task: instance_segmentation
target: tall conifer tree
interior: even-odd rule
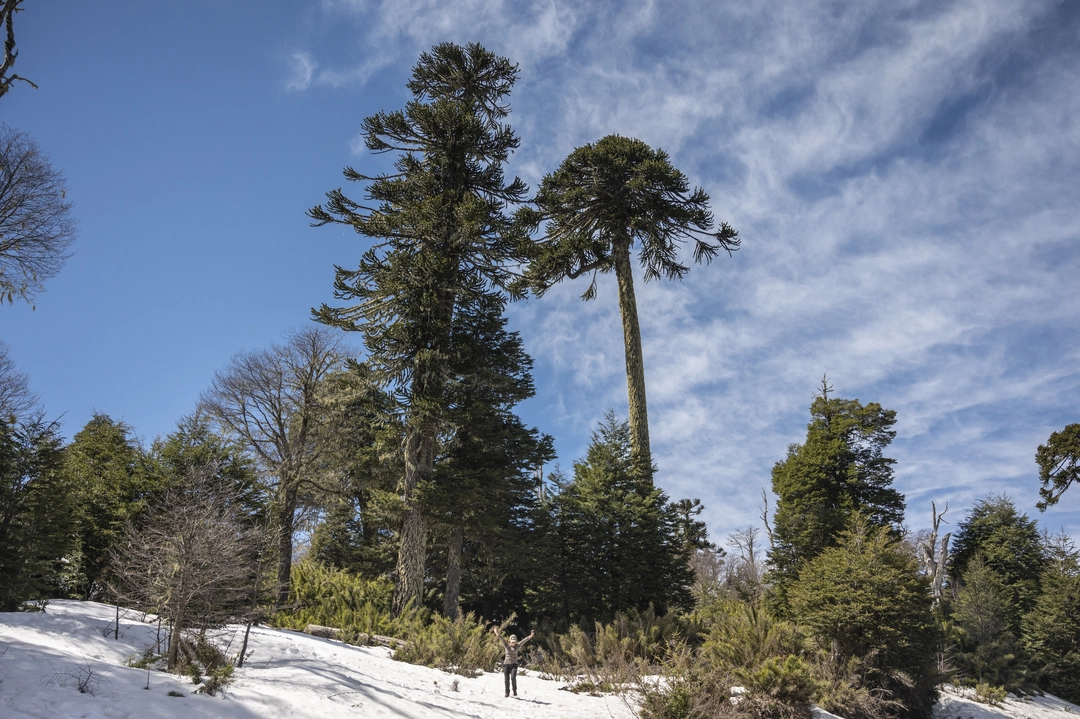
[[[64,472],[74,491],[78,531],[78,547],[70,573],[76,586],[72,587],[85,599],[95,598],[103,588],[100,581],[107,565],[109,552],[120,539],[126,522],[143,509],[150,493],[160,486],[160,478],[156,474],[148,456],[133,437],[130,426],[99,413],[91,419],[64,450]]]
[[[773,578],[781,588],[797,575],[800,563],[813,558],[826,548],[834,545],[853,514],[860,512],[872,526],[896,528],[903,521],[904,496],[892,488],[894,460],[884,455],[884,451],[894,437],[895,411],[883,409],[878,403],[862,404],[858,401],[829,396],[832,389],[823,378],[821,389],[810,408],[812,418],[807,427],[806,442],[789,446],[786,458],[775,465],[772,471],[772,489],[778,497],[769,561],[776,573]]]
[[[511,280],[510,266],[525,259],[504,209],[524,199],[527,188],[517,177],[507,183],[502,168],[519,141],[505,121],[509,111],[507,96],[518,75],[517,66],[474,43],[464,47],[446,42],[421,55],[408,84],[413,97],[403,110],[378,113],[363,120],[364,143],[374,153],[397,153],[394,172],[371,176],[346,168],[345,179],[366,183],[366,202],[354,202],[338,190],[328,193],[326,204],[308,211],[315,224],[342,223],[373,240],[354,271],[336,267],[335,296],[356,303],[335,309],[324,305],[314,313],[322,323],[363,332],[371,366],[381,381],[394,387],[406,414],[405,468],[402,490],[405,505],[393,606],[395,613],[422,596],[425,565],[426,519],[416,491],[431,475],[446,404],[447,356],[455,310],[462,303],[487,294],[498,294]]]
[[[646,282],[658,278],[681,279],[690,269],[678,259],[678,248],[690,239],[694,242],[693,258],[697,262],[710,261],[721,249],[730,253],[740,245],[738,233],[725,222],[714,233],[708,193],[697,187],[691,192],[687,178],[669,162],[668,154],[635,139],[612,135],[574,150],[555,171],[544,178],[535,201],[537,207],[520,210],[519,219],[533,228],[546,220],[546,239],[538,245],[526,281],[540,295],[558,281],[591,273],[593,280],[581,298],[588,300],[595,298],[597,272],[615,272],[618,286],[618,299],[623,328],[628,391],[629,420],[636,472],[643,481],[651,484],[652,468],[646,400],[644,363],[633,280],[631,249],[637,244]]]
[[[617,612],[646,609],[651,603],[659,612],[675,607],[687,607],[692,601],[689,590],[693,578],[688,565],[691,548],[680,535],[676,507],[669,504],[662,490],[640,482],[633,463],[629,425],[609,412],[594,434],[585,457],[574,464],[574,476],[552,500],[557,548],[555,595],[548,600],[558,604],[562,618],[571,622],[609,619]]]
[[[514,406],[535,394],[531,373],[532,360],[524,351],[519,333],[506,331],[503,298],[483,297],[459,307],[452,332],[452,379],[447,392],[450,437],[435,467],[433,489],[427,497],[447,539],[444,613],[452,618],[458,615],[464,575],[469,568],[463,564],[466,541],[478,563],[491,565],[505,559],[497,573],[505,580],[524,582],[523,566],[527,564],[521,534],[536,508],[536,482],[531,472],[554,456],[551,438],[525,426],[514,412]],[[486,587],[488,595],[505,591],[504,582]],[[483,609],[488,615],[497,609],[490,600]]]

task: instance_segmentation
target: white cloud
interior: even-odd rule
[[[318,65],[311,53],[297,50],[290,53],[289,58],[290,70],[284,86],[287,90],[298,91],[306,90],[311,84]]]
[[[1048,56],[1031,36],[1057,5],[1046,1],[999,0],[721,3],[704,0],[629,3],[501,2],[497,0],[377,2],[334,0],[323,4],[328,17],[362,24],[360,52],[333,75],[361,83],[371,75],[354,69],[407,65],[434,42],[477,40],[523,66],[512,119],[524,141],[512,168],[534,184],[575,146],[615,131],[667,148],[675,163],[712,194],[717,215],[742,230],[744,250],[693,271],[683,283],[639,285],[652,433],[661,482],[673,496],[701,496],[716,536],[757,521],[760,488],[789,443],[804,438],[808,404],[825,371],[839,394],[898,410],[898,487],[910,495],[912,525],[924,524],[929,499],[950,499],[958,516],[973,497],[1008,488],[1028,508],[1035,499],[1034,448],[1080,404],[1080,291],[1080,220],[1075,209],[1080,167],[1080,60],[1074,50]],[[590,427],[608,406],[625,409],[622,340],[613,287],[605,277],[596,302],[581,303],[582,280],[558,287],[543,299],[511,309],[537,365],[539,395],[529,409],[541,430],[557,434],[565,467],[583,451]],[[1080,511],[1061,508],[1056,516],[1080,532]]]

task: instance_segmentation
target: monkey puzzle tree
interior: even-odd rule
[[[1046,444],[1038,447],[1036,454],[1036,461],[1039,466],[1041,486],[1039,492],[1041,499],[1036,505],[1040,511],[1045,511],[1047,507],[1056,504],[1064,492],[1071,484],[1080,480],[1080,424],[1070,424],[1060,431],[1051,434]]]
[[[699,187],[690,192],[686,177],[670,163],[667,154],[635,139],[612,135],[573,151],[555,172],[544,177],[535,200],[536,207],[519,211],[518,218],[525,226],[535,228],[546,221],[546,239],[538,244],[525,281],[539,296],[560,280],[592,273],[593,279],[581,298],[589,300],[596,296],[596,273],[615,271],[623,329],[631,432],[635,467],[640,476],[651,481],[652,469],[646,402],[644,368],[630,250],[637,242],[646,282],[663,277],[680,280],[690,269],[676,257],[680,246],[692,238],[695,243],[693,257],[696,262],[709,261],[722,249],[730,253],[741,244],[737,232],[724,222],[716,232],[711,232],[714,223],[707,194]]]
[[[487,294],[499,294],[512,278],[510,267],[525,260],[523,245],[503,211],[506,205],[522,201],[528,188],[517,178],[507,183],[502,167],[519,142],[511,128],[502,122],[510,110],[505,100],[518,74],[517,66],[474,43],[464,47],[445,42],[422,54],[407,85],[413,97],[403,110],[377,113],[365,119],[362,125],[366,146],[375,153],[396,152],[395,172],[370,176],[346,167],[345,178],[366,183],[367,204],[355,202],[338,190],[329,193],[327,202],[308,211],[315,225],[334,223],[352,225],[357,232],[374,240],[355,270],[335,268],[335,297],[357,303],[337,309],[324,305],[314,313],[319,322],[363,333],[370,354],[368,361],[379,381],[392,387],[405,412],[405,469],[402,486],[405,513],[400,540],[393,611],[399,614],[410,600],[419,600],[423,591],[426,522],[416,489],[430,478],[445,409],[445,391],[448,379],[447,356],[456,306],[461,302]]]

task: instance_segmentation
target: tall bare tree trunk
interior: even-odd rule
[[[634,290],[629,238],[613,241],[613,255],[618,286],[619,305],[624,335],[624,348],[628,388],[629,422],[633,462],[642,479],[651,487],[652,483],[652,465],[646,401],[645,378],[641,338]]]
[[[168,671],[174,671],[177,665],[179,649],[181,641],[182,619],[183,619],[182,612],[178,611],[174,616],[169,638],[169,647],[167,665]]]
[[[285,488],[281,498],[281,505],[278,510],[278,563],[277,572],[276,603],[280,608],[288,603],[291,584],[291,570],[293,546],[294,522],[297,498],[297,490],[296,483],[291,475],[283,474],[279,481],[289,483]]]
[[[426,551],[426,521],[421,504],[415,496],[417,486],[431,476],[433,466],[436,437],[434,420],[429,419],[419,421],[409,428],[406,443],[403,495],[405,507],[405,516],[401,532],[397,568],[397,578],[392,605],[392,616],[400,616],[411,600],[418,604],[422,601]]]
[[[456,525],[451,530],[447,553],[447,579],[443,612],[445,616],[451,619],[457,619],[460,613],[460,593],[462,562],[463,540],[464,531],[462,525]]]

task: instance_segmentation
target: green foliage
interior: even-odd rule
[[[390,617],[390,601],[393,588],[391,582],[384,578],[368,579],[343,570],[331,568],[308,559],[293,565],[288,609],[275,615],[272,621],[275,626],[303,630],[309,623],[344,630],[346,639],[359,633],[400,635]]]
[[[147,456],[133,438],[131,428],[98,412],[74,437],[64,451],[64,471],[75,493],[76,509],[75,513],[78,529],[78,552],[72,556],[81,564],[73,574],[84,582],[72,588],[77,596],[86,599],[99,596],[102,590],[101,579],[106,568],[109,554],[121,539],[125,525],[143,509],[150,493],[160,487],[161,482]]]
[[[1024,515],[1018,514],[1012,499],[1003,495],[987,497],[978,501],[969,515],[959,524],[953,540],[950,577],[962,578],[976,555],[980,555],[988,568],[999,575],[1008,595],[1007,626],[1014,636],[1019,636],[1021,617],[1032,608],[1039,594],[1039,584],[1045,556],[1045,549],[1035,522]]]
[[[453,620],[439,615],[432,615],[430,621],[414,627],[407,635],[407,643],[394,652],[393,658],[400,661],[428,666],[468,677],[476,676],[484,671],[491,670],[500,663],[504,651],[500,642],[487,627],[482,619],[468,613]]]
[[[125,662],[126,666],[141,669],[145,669],[165,659],[165,655],[161,654],[155,654],[153,650],[157,647],[150,647],[140,654],[129,657]]]
[[[853,719],[888,719],[904,712],[904,703],[893,697],[893,692],[868,682],[867,677],[873,673],[877,656],[873,651],[868,657],[852,657],[845,659],[833,656],[822,648],[813,659],[818,685],[815,699],[817,704],[828,712]],[[904,680],[903,676],[898,674],[897,679]]]
[[[26,601],[47,599],[59,583],[62,568],[60,560],[71,548],[71,491],[61,472],[62,462],[58,425],[45,421],[41,416],[20,421],[10,418],[0,418],[0,611],[17,611]]]
[[[775,618],[764,606],[743,602],[735,602],[729,605],[728,611],[717,615],[702,648],[702,656],[707,661],[741,680],[760,670],[767,660],[802,655],[805,638],[794,624]]]
[[[857,514],[853,518],[849,529],[841,533],[837,546],[828,548],[804,566],[788,594],[792,616],[823,647],[831,652],[831,660],[844,664],[854,658],[863,661],[862,687],[886,690],[904,705],[904,713],[913,716],[928,716],[936,695],[937,672],[934,660],[938,637],[937,625],[932,614],[928,580],[920,575],[916,561],[903,550],[885,527],[873,527],[867,519]]]
[[[1041,498],[1036,506],[1041,511],[1045,511],[1047,507],[1056,504],[1063,493],[1072,483],[1080,481],[1080,424],[1071,424],[1059,431],[1051,434],[1046,444],[1038,447],[1036,454],[1041,486],[1039,492]]]
[[[216,432],[206,414],[199,412],[180,419],[175,430],[163,440],[157,440],[151,448],[150,457],[163,484],[182,482],[192,471],[205,472],[209,467],[215,475],[213,483],[216,487],[227,488],[239,503],[239,514],[252,523],[266,522],[269,498],[265,489],[260,483],[254,459],[240,442]]]
[[[351,360],[344,371],[333,374],[323,383],[320,404],[324,414],[319,438],[328,476],[319,483],[328,490],[310,498],[310,503],[325,506],[324,517],[314,530],[311,543],[311,556],[323,564],[367,576],[383,574],[392,570],[398,549],[396,529],[401,523],[401,501],[395,492],[403,471],[401,451],[402,427],[391,398],[375,384],[370,367]]]
[[[518,220],[534,227],[546,220],[548,241],[538,247],[526,277],[538,294],[564,278],[614,270],[613,245],[619,242],[640,243],[646,281],[663,278],[681,279],[690,269],[677,260],[677,249],[689,239],[694,239],[693,256],[696,262],[709,261],[721,250],[730,252],[739,246],[738,233],[723,222],[718,232],[712,233],[713,217],[708,208],[709,196],[700,187],[691,192],[685,175],[670,164],[669,155],[633,138],[611,135],[576,149],[564,160],[559,169],[543,178],[534,209],[521,210]],[[589,300],[595,295],[595,279],[582,297]]]
[[[1041,592],[1032,610],[1023,617],[1021,643],[1032,663],[1039,687],[1069,701],[1080,702],[1080,557],[1070,539],[1059,538],[1049,549],[1050,559],[1041,579]]]
[[[507,332],[502,298],[481,298],[459,305],[453,327],[447,419],[451,428],[436,464],[432,484],[421,493],[429,516],[446,539],[446,548],[437,547],[433,564],[439,571],[445,566],[446,588],[443,610],[449,616],[456,616],[458,604],[490,616],[504,616],[523,607],[525,587],[536,570],[531,526],[539,508],[535,470],[554,457],[551,438],[525,426],[513,410],[517,404],[535,394],[531,373],[532,360],[525,352],[518,332]]]
[[[994,706],[1000,706],[1005,700],[1008,694],[1007,689],[1003,686],[997,686],[984,682],[980,682],[975,685],[974,699],[979,702]]]
[[[205,633],[199,632],[190,637],[186,636],[180,642],[179,661],[175,668],[177,673],[191,678],[193,684],[202,684],[195,692],[214,695],[232,681],[235,666],[226,657],[224,653]]]
[[[1019,691],[1029,684],[1026,663],[1015,636],[1010,629],[1009,619],[1013,611],[1010,588],[1003,577],[984,562],[981,554],[976,554],[969,562],[962,578],[957,596],[951,607],[955,641],[957,645],[953,654],[959,678],[969,685],[983,685],[1004,686],[1007,691]]]
[[[412,98],[403,110],[376,113],[362,121],[366,147],[376,153],[397,152],[393,173],[369,177],[347,167],[346,179],[366,183],[366,204],[356,203],[337,189],[327,194],[327,204],[308,211],[315,224],[344,223],[373,241],[354,270],[335,268],[335,296],[353,305],[335,308],[324,305],[314,313],[319,322],[363,333],[375,382],[391,386],[405,412],[406,453],[402,491],[404,509],[394,605],[395,614],[422,598],[425,571],[426,523],[416,491],[429,481],[448,404],[446,394],[450,376],[448,358],[456,309],[479,298],[500,296],[527,257],[527,242],[505,214],[506,207],[524,201],[527,187],[518,177],[507,183],[502,167],[520,141],[504,121],[510,111],[506,99],[517,77],[517,66],[474,43],[464,47],[445,42],[420,56],[408,85]]]
[[[595,622],[591,635],[578,625],[571,625],[566,633],[549,635],[537,655],[542,664],[541,670],[554,676],[594,675],[595,683],[612,683],[611,678],[623,671],[636,660],[650,664],[662,661],[672,645],[682,641],[691,630],[683,618],[676,612],[658,614],[651,606],[643,611],[618,612],[610,623]]]
[[[554,606],[564,622],[605,620],[629,609],[643,610],[651,604],[660,612],[693,605],[689,590],[693,579],[688,568],[689,552],[677,534],[675,516],[662,491],[640,481],[633,468],[628,425],[609,412],[594,434],[585,458],[575,463],[572,482],[557,481],[558,493],[551,500],[555,549],[555,573],[548,578],[547,606]]]
[[[787,457],[775,465],[772,471],[772,487],[778,498],[773,527],[774,545],[769,554],[781,608],[785,588],[797,575],[802,562],[811,560],[827,548],[835,545],[840,534],[854,513],[862,513],[871,526],[896,528],[903,519],[904,497],[892,488],[894,460],[885,456],[884,451],[894,437],[895,411],[883,409],[878,403],[862,404],[858,401],[829,397],[830,388],[823,379],[820,395],[812,402],[806,442],[789,447]]]

